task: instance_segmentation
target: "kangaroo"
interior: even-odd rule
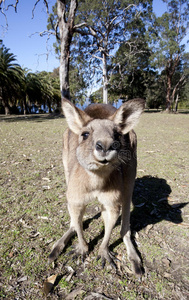
[[[105,231],[103,239],[98,252],[98,258],[101,258],[103,268],[107,259],[110,264],[115,265],[112,254],[108,251],[108,245],[112,231],[119,216],[121,206],[122,210],[121,235],[126,246],[128,257],[131,263],[132,269],[135,274],[142,274],[142,263],[131,240],[130,223],[130,207],[136,174],[137,161],[136,154],[137,140],[136,135],[133,129],[137,123],[144,108],[144,99],[137,98],[126,102],[118,109],[109,104],[91,104],[83,111],[73,105],[70,101],[63,99],[63,111],[69,127],[65,130],[63,137],[63,162],[67,186],[67,194],[68,210],[71,218],[70,227],[66,233],[54,244],[52,251],[49,256],[49,262],[54,261],[63,250],[71,237],[76,233],[78,237],[78,244],[76,247],[76,254],[80,255],[84,258],[88,251],[88,246],[84,238],[82,221],[86,205],[97,197],[102,207],[101,213],[105,227]]]

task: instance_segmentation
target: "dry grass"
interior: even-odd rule
[[[112,235],[110,249],[117,253],[121,261],[118,274],[107,265],[102,271],[100,263],[96,261],[98,247],[103,235],[103,224],[99,216],[98,203],[91,204],[86,213],[85,234],[91,250],[84,264],[70,253],[77,238],[74,238],[57,261],[54,267],[47,265],[47,258],[54,241],[58,239],[69,226],[69,218],[66,205],[65,193],[66,189],[61,157],[62,139],[62,134],[66,126],[65,119],[61,118],[52,119],[45,116],[11,117],[11,118],[0,117],[1,152],[0,157],[0,218],[1,235],[0,246],[0,299],[44,299],[43,288],[44,281],[51,275],[58,275],[48,299],[90,299],[187,299],[189,295],[188,253],[189,245],[188,231],[189,227],[188,182],[189,184],[188,165],[188,134],[189,116],[184,114],[170,115],[159,113],[144,113],[136,130],[138,137],[138,177],[136,181],[131,219],[131,225],[134,237],[143,260],[145,272],[143,278],[137,278],[130,273],[129,264],[127,260],[125,248],[119,237],[119,219]]]

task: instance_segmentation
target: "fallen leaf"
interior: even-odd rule
[[[149,231],[154,227],[152,226],[154,225],[150,224],[148,225],[147,225],[145,229],[145,232],[148,236]]]
[[[162,261],[166,268],[167,266],[167,268],[170,267],[171,262],[172,261],[167,258],[163,258]]]
[[[141,203],[134,206],[136,207],[141,207],[145,205],[145,201],[144,203]]]
[[[86,291],[82,290],[82,287],[79,288],[74,290],[66,296],[65,300],[71,300],[75,299],[76,296],[80,295]]]
[[[68,283],[70,281],[75,272],[75,270],[70,266],[67,267],[67,268],[70,273],[66,279],[65,279]]]
[[[48,240],[47,240],[45,244],[45,246],[46,246],[53,242],[55,240],[52,238]]]
[[[51,180],[49,178],[45,177],[43,177],[42,180],[50,182]]]
[[[42,220],[49,220],[49,218],[47,216],[38,216],[38,219],[42,219]],[[50,220],[52,220],[50,219]]]
[[[166,201],[167,199],[167,197],[163,197],[165,198],[162,198],[158,200],[157,201],[157,202]]]
[[[91,292],[93,293],[90,294],[94,297],[101,299],[108,300],[112,300],[112,298],[110,298],[102,294],[98,293]]]
[[[172,196],[171,198],[170,196],[166,199],[171,202],[176,202],[177,200],[172,198]]]
[[[44,190],[50,190],[50,186],[42,186]]]
[[[43,290],[44,294],[47,296],[54,286],[55,280],[56,282],[57,275],[58,274],[54,275],[53,275],[49,277],[44,281]]]
[[[166,272],[165,271],[163,275],[166,279],[167,278],[171,277],[171,274]]]
[[[16,281],[19,283],[25,281],[29,280],[28,279],[28,277],[26,276],[24,276],[20,278]]]
[[[12,251],[9,253],[9,257],[12,258],[14,256],[14,252]]]
[[[35,238],[41,234],[38,232],[33,231],[29,234],[29,237],[34,238]]]

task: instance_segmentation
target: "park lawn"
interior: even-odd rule
[[[117,272],[107,264],[102,270],[100,261],[96,261],[98,248],[103,236],[103,223],[100,217],[100,210],[97,202],[90,204],[85,214],[85,236],[90,246],[90,252],[84,263],[72,253],[77,240],[75,236],[54,265],[48,265],[48,255],[54,242],[69,228],[69,217],[66,204],[66,190],[65,179],[62,164],[62,135],[67,125],[64,118],[51,118],[46,115],[0,117],[0,225],[1,229],[0,250],[0,299],[44,299],[47,291],[45,282],[51,275],[55,275],[56,280],[47,299],[178,299],[189,299],[189,259],[188,255],[189,243],[189,204],[188,193],[189,176],[188,172],[189,162],[188,154],[189,144],[189,114],[170,114],[145,112],[142,116],[136,130],[138,138],[138,172],[134,193],[131,217],[131,226],[134,239],[143,260],[145,272],[141,279],[131,273],[125,247],[120,238],[120,223],[119,219],[110,240],[110,249],[115,252],[119,259]]]

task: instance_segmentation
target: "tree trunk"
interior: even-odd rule
[[[178,92],[176,97],[175,104],[175,110],[173,111],[177,112],[178,108],[179,97]]]
[[[170,112],[171,110],[172,101],[171,96],[171,75],[170,77],[168,73],[167,76],[167,83],[166,98],[166,111]]]
[[[69,86],[69,72],[70,52],[70,47],[74,31],[73,26],[74,28],[74,23],[75,15],[78,4],[77,0],[71,0],[68,15],[66,21],[66,1],[64,0],[57,0],[57,7],[58,23],[60,35],[60,66],[59,71],[60,83],[60,87],[62,99],[65,97],[65,98],[70,99]]]
[[[177,83],[174,88],[172,94],[172,103],[174,103],[175,96],[176,92],[177,94],[175,102],[175,110],[173,111],[177,112],[179,97],[179,91],[180,87],[182,87],[185,83],[185,78],[186,80],[185,74],[182,74],[182,75]]]
[[[10,115],[10,109],[9,105],[6,105],[4,106],[5,110],[5,115]]]
[[[47,101],[48,111],[49,109],[49,114],[53,113],[52,112],[51,104],[51,100],[49,98]]]
[[[27,105],[27,97],[29,96],[26,95],[23,100],[23,108],[24,114],[25,116],[28,112]]]
[[[10,115],[10,108],[7,98],[6,94],[3,89],[2,87],[2,104],[5,110],[5,115]]]
[[[60,86],[61,94],[62,98],[66,97],[64,98],[70,99],[69,84],[69,72],[70,54],[70,46],[72,37],[69,36],[69,32],[67,28],[65,28],[61,39],[61,46],[60,65],[59,72],[60,82]]]
[[[106,55],[107,54],[103,53],[103,103],[106,104],[108,103],[108,81],[107,66]]]

